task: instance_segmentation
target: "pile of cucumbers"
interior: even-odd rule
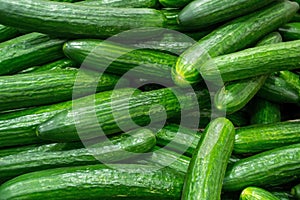
[[[298,0],[96,0],[0,0],[0,200],[22,200],[129,199],[169,200],[173,199],[192,200],[283,200],[300,199],[300,13]]]

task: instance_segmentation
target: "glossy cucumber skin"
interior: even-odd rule
[[[299,129],[300,125],[300,121],[288,121],[284,122],[280,122],[269,124],[264,124],[247,126],[236,129],[234,152],[235,154],[248,153],[255,153],[288,145],[298,143],[300,142],[300,131]]]
[[[270,101],[270,102],[281,103],[298,103],[300,100],[300,98],[296,90],[290,86],[290,84],[284,79],[273,74],[268,77],[268,78],[265,83],[259,91],[258,91],[257,95],[260,97]]]
[[[163,5],[164,7],[169,8],[179,8],[183,7],[188,4],[188,3],[192,1],[193,0],[159,0],[159,3]]]
[[[178,19],[179,23],[184,26],[196,28],[203,28],[225,21],[241,16],[245,15],[265,6],[269,4],[275,0],[260,1],[258,0],[227,0],[223,1],[215,0],[197,0],[193,1],[183,8],[179,15]]]
[[[230,156],[232,152],[234,141],[234,136],[235,132],[234,127],[230,121],[225,118],[217,118],[212,121],[207,127],[202,136],[194,153],[188,169],[182,194],[182,199],[220,199],[222,187],[222,183]]]
[[[257,97],[256,99],[255,97],[251,103],[251,113],[252,111],[251,118],[251,124],[266,124],[279,122],[281,121],[281,117],[280,106],[277,104],[273,103],[261,98]]]
[[[300,175],[299,160],[300,162],[300,144],[295,144],[287,146],[281,147],[263,152],[240,160],[235,163],[228,169],[227,169],[223,184],[223,191],[237,191],[249,186],[265,187],[272,186],[281,185],[290,182],[290,181],[298,179]]]
[[[139,1],[133,0],[84,0],[86,1],[82,1],[75,3],[78,4],[91,6],[100,7],[107,7],[124,8],[154,8],[158,7],[158,1],[156,0],[137,0]]]
[[[300,40],[296,41],[293,41],[261,46],[247,49],[238,52],[216,57],[207,62],[203,65],[201,69],[201,73],[204,79],[208,81],[218,80],[221,75],[223,81],[229,81],[238,80],[246,78],[258,76],[259,75],[268,74],[279,71],[297,69],[299,68],[300,48]]]
[[[279,77],[283,78],[288,84],[289,86],[298,92],[298,93],[300,97],[300,76],[297,74],[290,71],[280,71],[279,73]]]
[[[64,53],[71,59],[80,64],[83,64],[89,68],[100,71],[106,70],[108,72],[115,74],[122,75],[128,71],[130,72],[127,76],[134,78],[144,78],[163,82],[172,83],[171,76],[171,68],[175,66],[177,58],[176,56],[169,54],[152,50],[140,49],[142,50],[134,50],[134,48],[108,41],[88,39],[83,39],[66,42],[63,48]]]
[[[46,198],[57,200],[90,199],[102,199],[107,200],[124,198],[137,200],[140,199],[160,199],[169,200],[179,199],[183,182],[183,176],[167,168],[162,169],[152,166],[133,164],[111,164],[109,165],[92,165],[76,167],[71,167],[52,169],[25,174],[15,178],[1,185],[0,190],[0,199],[25,199],[36,200]]]
[[[119,80],[119,77],[108,74],[102,74],[99,81],[99,77],[92,72],[89,71],[66,70],[62,71],[48,71],[33,73],[21,74],[10,76],[0,76],[0,91],[1,95],[0,100],[0,110],[10,110],[18,108],[23,108],[56,103],[73,99],[94,93],[96,88],[96,92],[104,91],[113,89]],[[123,80],[120,83],[128,86],[128,81]],[[72,91],[76,83],[76,92]],[[79,95],[75,98],[75,93]]]
[[[246,187],[242,192],[240,196],[240,200],[257,200],[261,199],[268,200],[281,200],[268,191],[261,188],[255,187]]]
[[[73,112],[69,110],[60,113],[43,123],[37,127],[37,133],[40,138],[58,141],[75,141],[81,139],[83,140],[97,137],[101,132],[107,135],[123,131],[129,130],[138,126],[144,126],[150,123],[156,122],[173,117],[181,112],[192,110],[207,105],[209,100],[207,90],[203,90],[196,94],[193,92],[187,91],[183,91],[178,88],[165,88],[161,89],[142,93],[135,95],[124,96],[101,100],[95,103],[95,107],[89,107],[83,104],[80,104],[80,111],[75,112],[80,120],[75,121]],[[84,132],[78,133],[78,127],[84,129]],[[94,122],[95,118],[93,113],[95,113],[99,123]],[[149,109],[151,109],[151,113],[149,117]],[[152,106],[159,105],[154,109]],[[198,105],[197,99],[199,99],[199,103]],[[101,129],[98,128],[100,124]]]
[[[300,198],[300,184],[295,185],[291,190],[291,193],[295,198],[299,200]]]
[[[20,34],[18,30],[12,27],[4,26],[5,25],[0,25],[0,42],[3,42],[12,38],[16,37]]]
[[[285,25],[279,28],[279,30],[282,35],[284,39],[284,40],[288,41],[293,40],[299,40],[300,38],[300,23],[298,22],[294,22],[286,24]]]
[[[4,42],[0,44],[0,75],[11,74],[15,73],[24,69],[37,65],[43,64],[59,59],[63,57],[62,47],[65,40],[57,39],[52,39],[48,36],[43,34],[37,33],[28,33],[30,34],[23,35]]]
[[[61,151],[31,152],[23,152],[3,157],[0,158],[0,178],[1,182],[26,173],[48,169],[62,167],[77,166],[102,163],[109,163],[132,158],[142,153],[149,151],[155,144],[155,135],[149,129],[139,129],[141,130],[136,130],[113,137],[108,140],[105,138],[99,139],[95,144],[81,148]]]
[[[295,3],[284,1],[286,2],[278,2],[269,7],[245,16],[236,19],[218,28],[200,40],[194,45],[185,51],[179,58],[174,69],[172,72],[175,83],[182,86],[193,84],[202,80],[200,74],[203,64],[208,60],[217,56],[234,52],[250,46],[254,44],[262,37],[278,28],[282,25],[290,20],[299,8],[299,5]]]
[[[0,147],[5,147],[21,145],[34,144],[44,142],[36,136],[36,127],[41,123],[47,120],[52,117],[56,114],[63,111],[63,110],[72,108],[72,101],[67,101],[65,102],[43,106],[14,112],[0,115]],[[112,94],[112,91],[105,91],[107,92],[102,92],[95,95],[95,98],[101,100],[110,98]],[[119,95],[127,95],[136,90],[134,89],[128,88],[118,90]],[[88,96],[74,101],[79,101],[86,102],[90,102],[90,99],[94,96]]]
[[[5,25],[8,24],[12,26],[29,30],[32,30],[47,34],[55,35],[61,37],[95,37],[106,38],[127,30],[131,29],[149,27],[163,27],[166,19],[161,12],[153,9],[119,8],[104,8],[74,4],[37,0],[27,0],[21,1],[1,0],[0,3],[2,5],[0,9],[0,23]]]

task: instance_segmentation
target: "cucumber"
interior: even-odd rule
[[[300,98],[297,92],[294,88],[290,87],[290,84],[286,82],[286,80],[273,74],[269,76],[265,83],[262,87],[258,92],[257,94],[258,96],[267,100],[271,102],[280,103],[280,104],[285,103],[298,103],[300,100]]]
[[[292,88],[297,91],[299,96],[300,96],[300,77],[299,75],[289,71],[280,71],[279,74],[279,76],[285,80],[291,88]]]
[[[83,39],[81,40],[69,41],[64,45],[63,50],[65,54],[72,60],[89,68],[95,70],[102,72],[105,70],[110,73],[121,75],[129,71],[131,72],[126,76],[130,76],[134,78],[144,78],[168,83],[172,83],[171,78],[171,68],[176,64],[177,57],[166,53],[143,49],[139,50],[133,50],[135,49],[124,45],[115,43],[108,41],[103,42],[102,40],[88,39]]]
[[[256,43],[256,42],[267,34],[275,30],[291,19],[300,6],[296,3],[285,1],[283,2],[278,2],[269,7],[245,16],[236,19],[218,28],[200,40],[194,45],[181,54],[173,71],[173,78],[176,84],[183,86],[193,84],[198,82],[202,79],[199,73],[202,66],[208,58],[230,53],[240,50]]]
[[[81,1],[77,3],[76,4],[92,6],[99,7],[108,7],[125,8],[154,8],[158,7],[158,1],[156,0],[137,0],[139,1],[133,0],[84,0],[86,1]]]
[[[207,127],[202,135],[197,147],[190,162],[185,181],[182,193],[182,199],[220,199],[222,187],[223,177],[224,179],[225,172],[229,159],[232,152],[234,141],[234,135],[235,133],[233,124],[225,118],[217,118],[212,121]]]
[[[77,64],[73,61],[67,58],[65,58],[40,66],[36,66],[23,70],[20,72],[18,73],[24,73],[39,72],[51,70],[58,70],[62,69],[71,70],[75,69],[75,67],[78,67],[78,64]]]
[[[47,198],[55,200],[94,199],[100,199],[107,200],[124,198],[127,199],[157,199],[170,200],[179,199],[183,183],[183,176],[167,168],[162,169],[152,166],[133,164],[112,164],[110,165],[92,165],[76,167],[60,168],[41,171],[26,174],[15,178],[7,182],[0,186],[0,200],[15,199],[25,199],[38,200],[43,198]]]
[[[71,141],[91,139],[97,137],[99,133],[103,133],[107,135],[123,131],[129,130],[138,126],[143,126],[147,125],[151,122],[161,122],[166,119],[173,117],[181,112],[187,112],[191,110],[200,108],[208,104],[209,99],[209,95],[207,90],[200,91],[195,94],[195,92],[187,91],[183,91],[178,88],[165,88],[141,93],[136,95],[124,97],[124,96],[101,100],[95,103],[95,107],[90,107],[84,104],[78,104],[77,107],[80,107],[80,111],[75,111],[76,115],[80,116],[80,122],[74,120],[74,113],[72,110],[68,110],[61,112],[37,127],[37,135],[43,139],[57,141]],[[77,131],[79,126],[82,131],[79,134]],[[98,119],[96,123],[92,121]],[[196,125],[191,123],[191,127]],[[197,102],[197,98],[199,99],[199,103]]]
[[[299,200],[300,198],[300,184],[295,185],[291,190],[291,193],[295,198]]]
[[[216,107],[220,110],[224,110],[228,113],[233,113],[243,108],[254,96],[259,90],[267,79],[268,75],[264,75],[247,79],[239,80],[227,83],[222,88],[218,90],[214,98],[214,103]],[[269,34],[259,41],[256,46],[261,46],[269,44],[277,43],[282,42],[282,37],[278,32],[274,32]]]
[[[291,192],[283,191],[271,191],[272,194],[281,200],[295,200],[295,198],[293,197],[294,196],[289,193]]]
[[[22,70],[33,66],[43,64],[59,59],[63,57],[62,47],[65,41],[60,39],[52,39],[48,36],[43,34],[37,33],[30,33],[7,41],[0,44],[0,75],[11,74],[15,73]]]
[[[279,30],[282,35],[285,41],[286,39],[286,41],[293,40],[299,40],[300,38],[300,23],[298,22],[294,22],[286,24],[280,28],[279,29]]]
[[[192,1],[193,0],[159,0],[159,3],[165,7],[168,8],[179,8],[183,7],[188,4],[188,3]]]
[[[18,108],[30,107],[60,102],[70,100],[87,95],[95,93],[95,87],[97,92],[109,90],[113,89],[120,79],[119,77],[108,74],[102,74],[100,78],[90,71],[85,71],[81,70],[80,75],[77,70],[67,70],[59,71],[49,71],[33,73],[21,74],[10,76],[0,76],[0,91],[1,95],[0,100],[0,110],[10,110]],[[128,81],[123,78],[121,84],[128,85]],[[76,83],[76,91],[73,90]]]
[[[52,117],[56,114],[63,111],[63,110],[72,108],[72,101],[67,101],[61,103],[44,106],[22,110],[10,113],[0,115],[0,147],[7,147],[12,146],[34,144],[44,142],[36,136],[35,130],[38,125]],[[104,99],[110,99],[113,92],[111,91],[105,91],[107,92],[102,92],[95,95],[96,102],[99,101],[104,101]],[[136,89],[129,88],[117,90],[114,94],[123,95],[127,95],[132,93]],[[93,99],[93,95],[87,97],[81,98],[74,101],[82,101],[82,103],[89,102]]]
[[[223,184],[223,191],[236,191],[241,190],[248,186],[267,187],[282,185],[291,181],[296,180],[300,177],[300,145],[299,143],[266,151],[240,160],[235,163],[228,169],[227,169]]]
[[[225,1],[213,0],[195,0],[190,2],[187,6],[185,6],[179,14],[178,19],[180,24],[187,27],[192,27],[195,29],[203,28],[222,22],[241,16],[245,15],[265,6],[269,4],[275,0],[267,0],[263,1],[257,0],[234,0],[236,1],[230,0]]]
[[[86,5],[70,4],[59,2],[55,2],[39,0],[25,0],[21,1],[17,0],[1,0],[0,15],[0,23],[16,27],[62,37],[95,37],[106,38],[127,30],[131,29],[149,27],[163,27],[166,20],[165,16],[159,11],[153,9],[121,8],[109,8],[105,7],[101,8]],[[146,31],[142,30],[140,34]]]
[[[255,97],[251,103],[250,102],[251,106],[251,124],[267,124],[279,122],[281,121],[281,116],[280,107],[279,105],[257,97],[256,99]]]
[[[269,200],[280,200],[279,198],[275,196],[270,192],[264,189],[256,187],[246,187],[242,192],[240,196],[240,200],[262,200],[260,199]]]
[[[293,18],[292,18],[290,22],[300,22],[300,13],[296,13]],[[299,3],[298,2],[298,4],[299,4]]]
[[[280,122],[269,124],[262,124],[243,127],[237,129],[236,132],[235,139],[234,150],[233,150],[235,154],[248,153],[255,153],[266,150],[272,149],[283,146],[300,142],[300,129],[299,131],[300,121],[292,121]]]
[[[19,31],[16,29],[12,27],[5,26],[0,24],[0,42],[3,42],[10,39],[18,36],[19,35]]]
[[[277,71],[299,69],[300,47],[300,40],[296,41],[284,42],[276,44],[267,45],[251,48],[241,51],[213,58],[207,62],[202,66],[200,71],[203,78],[207,81],[211,81],[218,80],[221,75],[223,81],[229,81],[238,80],[265,74],[269,74]]]
[[[88,148],[83,148],[61,151],[35,152],[23,152],[3,157],[0,158],[0,180],[3,181],[8,180],[19,175],[31,172],[66,166],[75,166],[93,164],[97,164],[101,162],[108,163],[119,161],[131,158],[148,151],[155,145],[155,135],[149,129],[140,129],[132,131],[108,139],[104,138],[100,139],[92,145],[88,146]]]

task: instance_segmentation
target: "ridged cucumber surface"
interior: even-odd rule
[[[264,189],[256,187],[246,187],[242,192],[240,196],[240,200],[261,200],[259,199],[268,200],[281,200],[275,196],[270,192]]]
[[[183,7],[188,4],[188,3],[192,1],[193,0],[159,0],[159,3],[165,7],[168,8],[179,8]]]
[[[68,3],[39,0],[25,0],[21,1],[17,0],[1,0],[0,15],[0,23],[11,26],[39,32],[47,34],[54,35],[61,37],[95,37],[106,38],[130,29],[149,27],[163,27],[166,20],[165,16],[158,10],[145,8],[144,9],[130,8],[112,8],[82,5]],[[144,34],[144,30],[139,33]]]
[[[291,190],[291,193],[295,198],[299,200],[300,198],[300,184],[295,185]]]
[[[139,1],[133,0],[84,0],[86,1],[82,1],[75,3],[78,4],[91,6],[100,7],[108,7],[125,8],[154,8],[158,7],[158,0],[137,0]]]
[[[285,25],[279,28],[279,30],[282,35],[285,41],[286,39],[286,41],[293,40],[299,40],[300,38],[300,23],[298,22],[294,22],[286,24]]]
[[[12,38],[16,37],[20,34],[18,30],[12,27],[5,26],[0,24],[0,42],[3,42]]]

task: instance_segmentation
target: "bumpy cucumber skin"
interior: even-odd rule
[[[44,106],[14,112],[0,115],[0,147],[4,147],[20,145],[40,143],[44,141],[40,139],[36,136],[35,129],[40,123],[44,122],[54,116],[54,115],[67,109],[72,109],[72,101],[67,101],[61,103]],[[110,99],[113,91],[107,91],[96,94],[95,98],[101,100]],[[117,91],[113,94],[125,95],[124,96],[136,90],[131,88],[127,88],[125,89],[121,89]],[[93,98],[93,96],[88,96],[74,101],[82,101],[83,103],[87,101],[90,102],[89,98]]]
[[[10,39],[18,36],[19,35],[19,31],[16,29],[12,27],[5,26],[0,24],[0,42],[3,42]]]
[[[279,74],[279,76],[285,80],[289,86],[298,92],[298,93],[300,97],[300,77],[299,75],[294,73],[290,71],[280,71]]]
[[[240,200],[258,200],[262,199],[267,200],[281,200],[268,191],[261,188],[255,187],[246,187],[242,192],[240,196]]]
[[[35,172],[19,176],[1,185],[0,190],[0,200],[17,199],[24,199],[37,200],[45,198],[56,200],[91,199],[102,199],[106,200],[123,198],[136,200],[141,199],[175,200],[180,197],[183,181],[183,176],[168,168],[160,169],[156,167],[136,164],[113,164],[109,165],[94,165],[75,167],[53,169]]]
[[[230,121],[225,118],[217,118],[210,123],[207,127],[202,136],[199,142],[196,150],[189,165],[183,189],[182,199],[220,199],[223,179],[225,174],[225,171],[233,148],[234,140],[234,133],[235,135],[234,127]]]
[[[113,0],[109,1],[105,0],[84,0],[86,1],[81,1],[75,4],[87,5],[89,6],[102,7],[106,7],[125,8],[154,8],[158,7],[158,1],[156,0],[137,0],[139,1],[133,0]]]
[[[48,36],[43,34],[37,33],[31,33],[6,41],[0,44],[0,75],[11,74],[15,73],[24,69],[37,65],[43,64],[59,59],[63,57],[62,47],[65,41],[60,39],[52,39]]]
[[[108,135],[122,131],[121,130],[119,124],[121,124],[123,131],[129,130],[137,126],[144,126],[150,123],[157,122],[174,117],[184,111],[193,110],[208,104],[209,99],[207,90],[204,90],[199,93],[183,91],[177,88],[162,88],[164,89],[155,90],[131,96],[115,98],[113,101],[106,99],[102,101],[95,102],[95,110],[88,107],[85,109],[80,110],[80,116],[85,116],[80,118],[80,123],[74,121],[74,113],[71,111],[65,111],[58,114],[44,123],[37,127],[37,135],[41,138],[57,141],[75,141],[81,139],[88,139],[95,138],[99,133],[99,125],[104,133]],[[85,128],[85,132],[78,135],[77,127]],[[99,124],[93,122],[94,116],[94,115],[90,113],[95,113]],[[149,114],[150,108],[152,107],[150,117]],[[194,99],[198,97],[199,103]],[[160,106],[157,106],[153,109],[154,104]],[[82,108],[86,105],[82,104]],[[164,110],[160,108],[164,106]],[[166,112],[166,116],[162,114]]]
[[[192,1],[193,0],[159,0],[159,3],[165,7],[168,8],[179,8],[183,7]]]
[[[273,103],[261,98],[257,97],[251,102],[251,120],[250,118],[251,124],[267,124],[279,122],[281,121],[281,117],[280,106],[277,104]]]
[[[119,161],[134,157],[139,155],[139,153],[143,153],[148,151],[156,144],[155,136],[152,131],[145,129],[139,129],[110,138],[110,140],[103,139],[92,145],[87,148],[86,147],[75,149],[60,151],[53,151],[23,152],[3,157],[0,158],[0,179],[2,182],[23,174],[36,171],[67,166],[78,166],[92,164],[97,164],[101,162],[108,163]]]
[[[248,186],[252,186],[263,187],[281,185],[297,179],[300,177],[300,144],[294,144],[292,145],[286,146],[263,152],[240,160],[235,163],[228,169],[227,169],[223,184],[223,191],[236,191],[241,190]]]
[[[165,16],[159,11],[154,9],[116,8],[102,8],[85,5],[71,4],[57,2],[34,0],[25,0],[21,1],[15,0],[1,0],[0,3],[2,5],[0,9],[0,23],[24,29],[37,31],[42,33],[55,35],[61,37],[95,37],[106,38],[127,30],[131,29],[149,27],[163,27],[166,20]]]
[[[63,71],[47,71],[35,73],[20,74],[11,76],[0,76],[0,91],[1,95],[0,100],[0,110],[9,110],[49,104],[75,99],[74,86],[76,83],[76,93],[81,95],[76,98],[91,94],[95,92],[95,87],[97,87],[96,92],[104,91],[113,89],[119,80],[118,76],[107,74],[102,74],[100,79],[92,73],[88,71],[84,72],[83,69],[80,73],[76,70],[65,70]],[[124,80],[121,84],[128,84],[128,82]]]
[[[286,70],[299,69],[300,49],[300,40],[296,40],[298,41],[293,41],[275,44],[267,45],[251,48],[241,51],[221,56],[214,58],[207,62],[202,66],[201,71],[202,76],[205,80],[210,81],[218,80],[221,75],[223,81],[229,81],[238,80],[246,78],[258,76],[259,75],[268,74],[279,71]]]
[[[183,86],[193,84],[199,82],[201,78],[200,74],[202,66],[206,61],[217,56],[234,52],[254,44],[256,42],[262,37],[278,28],[290,20],[297,11],[300,6],[296,3],[286,1],[284,2],[278,2],[267,8],[239,18],[234,20],[215,30],[203,38],[197,43],[185,51],[179,58],[176,64],[176,67],[172,69],[173,79],[177,85]]]
[[[199,28],[203,28],[225,21],[235,18],[239,16],[245,15],[265,6],[269,4],[275,0],[259,1],[261,0],[234,0],[236,1],[229,0],[225,0],[221,1],[217,0],[196,0],[193,1],[183,8],[178,17],[178,20],[181,25],[189,27],[193,27],[195,29]]]

